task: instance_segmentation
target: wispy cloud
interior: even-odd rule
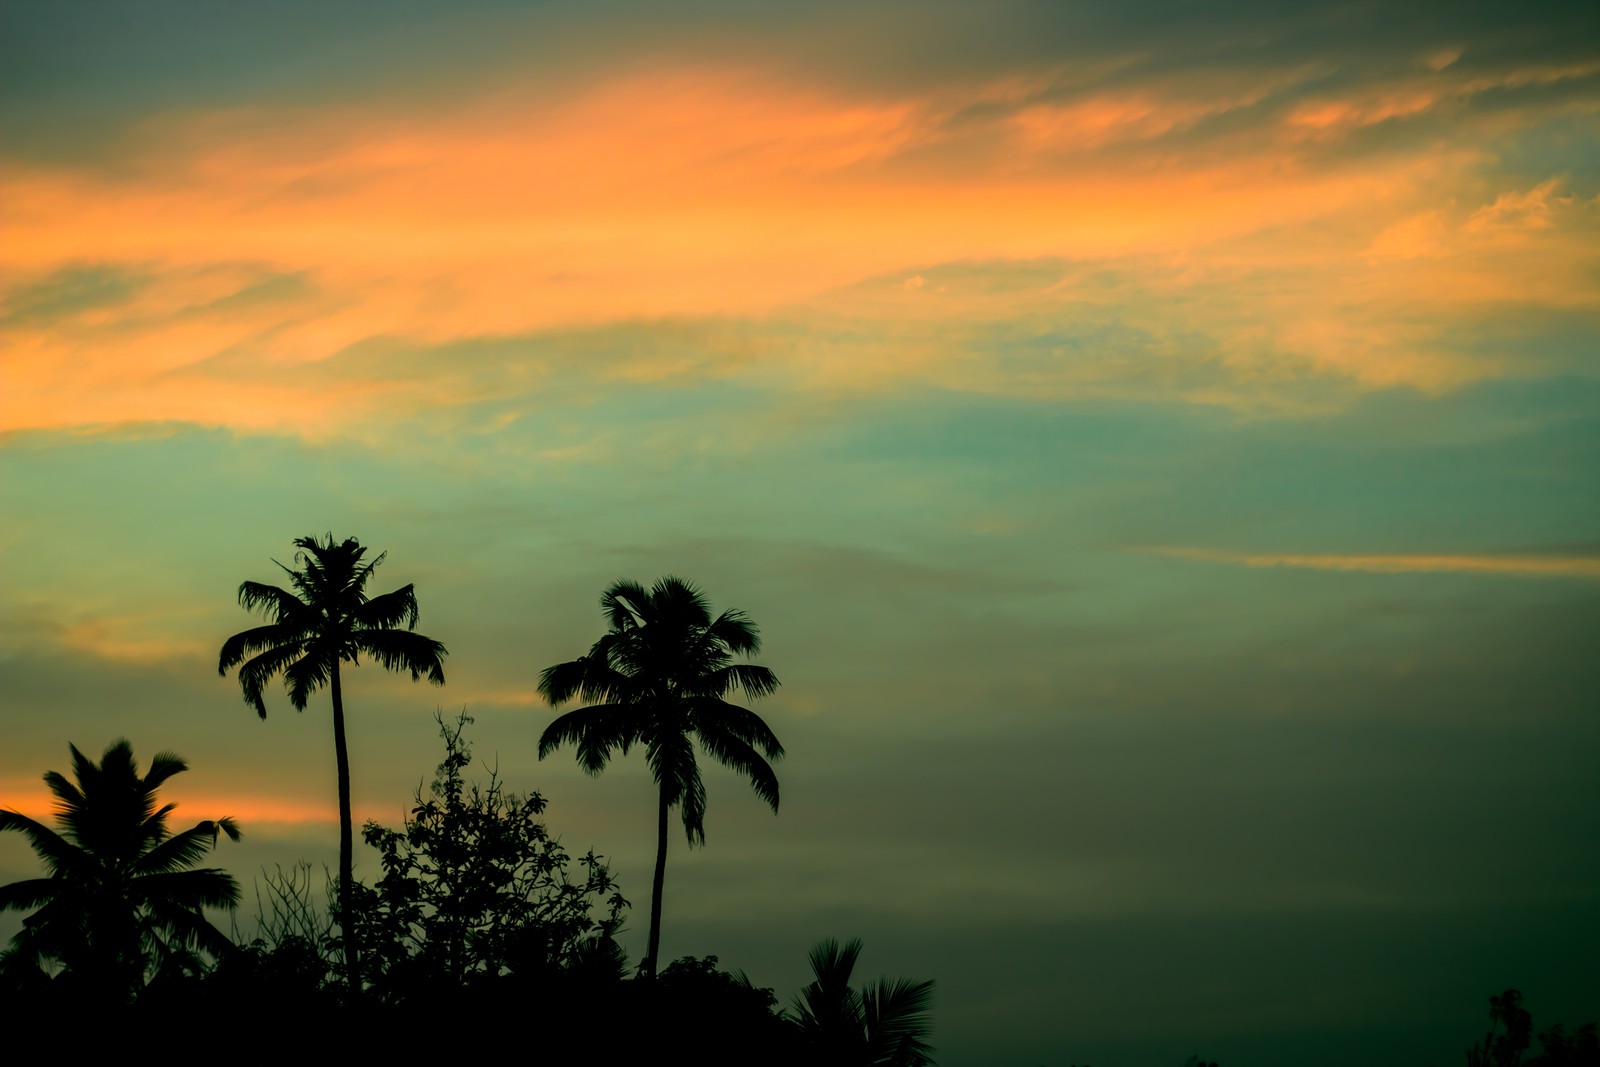
[[[1349,554],[1253,553],[1183,546],[1149,546],[1137,550],[1162,556],[1259,568],[1292,568],[1396,574],[1421,573],[1472,573],[1517,576],[1600,580],[1600,555],[1467,554]]]
[[[1592,308],[1600,201],[1556,172],[1504,173],[1503,142],[1596,106],[1594,73],[1584,64],[1438,62],[1424,58],[1398,72],[1332,77],[1303,64],[1247,65],[1225,71],[1153,71],[1130,59],[870,87],[817,66],[780,71],[686,59],[599,70],[551,92],[511,73],[426,110],[379,98],[319,106],[273,102],[150,110],[116,142],[116,166],[16,158],[6,168],[7,240],[0,251],[7,387],[0,401],[0,431],[170,420],[317,436],[339,431],[415,391],[404,373],[328,374],[325,362],[369,344],[440,353],[418,369],[431,405],[463,403],[445,345],[615,324],[743,321],[751,325],[732,362],[606,365],[599,373],[641,380],[729,371],[840,390],[922,383],[1010,395],[1071,394],[1085,382],[1131,396],[1204,367],[1205,387],[1157,390],[1163,400],[1271,393],[1285,379],[1444,391],[1490,377],[1541,372],[1522,345],[1492,358],[1451,350],[1442,327],[1509,306]],[[1024,373],[982,345],[995,320],[1047,339],[1055,322],[1105,321],[1152,338],[1142,351],[1034,345]],[[1091,278],[994,297],[939,280],[940,266],[1044,261],[1079,264]],[[841,333],[800,354],[764,326],[776,317],[815,337]],[[881,301],[841,308],[832,296],[878,278],[894,289]],[[1406,123],[1428,125],[1376,147],[1360,140]]]

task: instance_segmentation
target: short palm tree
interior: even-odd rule
[[[75,783],[55,771],[43,776],[57,800],[55,819],[59,832],[13,810],[0,810],[0,830],[21,831],[51,874],[0,887],[0,910],[34,909],[4,955],[5,967],[62,965],[64,979],[93,998],[129,999],[142,987],[147,976],[169,966],[192,966],[197,950],[219,956],[230,944],[204,916],[202,908],[233,908],[240,894],[235,880],[223,870],[193,867],[223,833],[236,841],[241,834],[230,818],[206,821],[175,834],[168,831],[167,817],[176,805],[157,806],[156,789],[187,765],[173,753],[160,752],[142,776],[128,741],[120,739],[107,748],[98,765],[71,745]]]
[[[245,701],[265,719],[264,687],[281,672],[292,706],[304,711],[312,692],[326,685],[331,693],[339,800],[340,831],[339,906],[344,930],[351,930],[344,916],[348,888],[353,882],[353,846],[348,757],[341,683],[341,663],[357,664],[362,653],[389,670],[409,671],[414,682],[425,674],[434,685],[444,684],[443,662],[448,650],[439,642],[414,632],[419,614],[413,584],[369,598],[365,587],[386,552],[364,563],[366,550],[354,537],[337,544],[330,533],[324,542],[308,536],[296,540],[295,569],[277,564],[289,577],[293,591],[248,580],[238,590],[238,603],[248,610],[261,612],[270,622],[231,636],[220,649],[219,673],[224,675],[236,665]],[[347,981],[352,990],[359,990],[359,964],[354,937],[343,939]]]
[[[705,793],[696,761],[694,739],[712,757],[747,777],[757,795],[777,812],[780,788],[768,760],[780,758],[784,750],[767,724],[755,713],[724,699],[737,689],[752,699],[774,692],[780,683],[771,670],[758,665],[734,662],[735,655],[752,655],[760,651],[759,628],[740,611],[730,609],[713,618],[706,598],[691,583],[669,575],[647,590],[636,581],[616,581],[599,602],[610,627],[583,657],[544,669],[538,691],[555,707],[577,697],[589,704],[558,717],[545,729],[538,746],[541,759],[564,743],[574,743],[578,761],[589,774],[599,774],[613,754],[641,744],[659,790],[658,837],[648,947],[642,970],[650,978],[657,968],[670,809],[680,807],[689,845],[704,844]]]
[[[815,978],[796,998],[795,1011],[805,1048],[816,1061],[847,1067],[923,1067],[934,1062],[929,1043],[934,982],[883,978],[859,991],[849,985],[863,943],[855,938],[842,946],[831,938],[812,947],[809,959]]]

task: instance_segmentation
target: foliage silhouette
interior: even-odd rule
[[[796,1027],[777,1010],[777,997],[771,988],[755,987],[743,973],[719,970],[715,955],[702,958],[685,957],[672,961],[653,980],[633,982],[636,1003],[630,1014],[642,1021],[626,1062],[646,1062],[666,1058],[703,1065],[786,1067],[809,1062],[798,1056]]]
[[[317,906],[312,888],[313,874],[312,865],[307,861],[301,861],[287,871],[279,865],[271,874],[264,870],[256,885],[257,913],[257,939],[273,949],[295,939],[319,948],[333,944],[337,939],[334,924],[326,911]],[[261,885],[264,881],[267,892],[263,894]]]
[[[653,881],[650,930],[643,975],[654,976],[659,953],[662,901],[670,809],[679,805],[689,844],[704,844],[705,795],[691,738],[712,757],[746,776],[759,797],[778,811],[779,785],[768,760],[781,758],[783,749],[768,725],[752,711],[723,699],[737,689],[752,699],[773,693],[780,683],[768,668],[734,661],[734,656],[760,652],[759,628],[740,611],[730,609],[713,618],[706,597],[691,583],[669,575],[647,590],[635,581],[616,581],[599,601],[610,628],[582,658],[550,666],[542,672],[539,691],[555,708],[577,697],[590,703],[556,718],[545,730],[538,745],[541,760],[565,742],[574,744],[579,764],[590,774],[600,774],[613,754],[641,744],[659,790],[657,855]]]
[[[1502,995],[1490,997],[1490,1011],[1491,1027],[1481,1043],[1468,1051],[1467,1059],[1468,1067],[1514,1067],[1521,1062],[1521,1053],[1528,1048],[1532,1031],[1531,1014],[1521,1006],[1521,992],[1509,988]],[[1503,1027],[1503,1032],[1496,1033]]]
[[[1524,1054],[1530,1046],[1533,1029],[1531,1012],[1522,1005],[1522,993],[1513,988],[1489,999],[1491,1026],[1482,1041],[1468,1049],[1466,1059],[1468,1067],[1522,1067]],[[1600,1040],[1594,1022],[1589,1022],[1570,1035],[1560,1023],[1538,1034],[1542,1052],[1526,1063],[1526,1067],[1600,1067]]]
[[[431,682],[442,686],[445,646],[414,631],[419,616],[413,585],[369,598],[366,585],[386,552],[363,564],[366,549],[353,537],[336,544],[330,532],[324,542],[308,536],[296,539],[295,569],[277,564],[289,577],[292,591],[248,580],[238,590],[239,605],[270,620],[267,624],[235,634],[224,643],[219,654],[219,675],[236,666],[245,701],[265,719],[264,686],[280,672],[294,708],[303,711],[312,692],[326,685],[331,693],[340,812],[340,887],[353,884],[353,845],[348,762],[340,668],[345,661],[356,665],[363,652],[388,670],[409,671],[414,681],[426,674]],[[352,991],[361,989],[356,938],[344,938],[346,981]],[[341,890],[339,911],[342,925],[352,921]]]
[[[1528,1067],[1600,1067],[1600,1035],[1597,1031],[1597,1024],[1592,1021],[1580,1026],[1576,1032],[1569,1035],[1562,1024],[1555,1024],[1540,1033],[1541,1053],[1529,1062]]]
[[[808,955],[815,979],[795,997],[795,1017],[801,1031],[803,1048],[816,1061],[848,1067],[919,1067],[934,1063],[930,1037],[934,982],[883,978],[859,991],[851,987],[852,974],[863,944],[856,938],[842,945],[830,938],[814,946]]]
[[[335,1007],[342,998],[348,1003],[348,990],[342,985],[335,987],[328,979],[338,971],[339,939],[328,910],[318,906],[313,889],[313,867],[303,860],[287,870],[280,866],[269,872],[264,869],[256,884],[256,936],[245,944],[235,923],[233,936],[240,949],[222,958],[207,980],[207,990],[221,1008],[228,1003],[272,1004],[279,1010],[301,1017]],[[333,877],[327,876],[326,898],[333,896]]]
[[[438,718],[446,751],[425,799],[419,784],[412,812],[398,831],[368,821],[362,839],[380,853],[384,875],[372,888],[353,883],[358,920],[351,932],[361,940],[369,978],[380,997],[396,1000],[512,974],[526,981],[577,977],[582,974],[619,978],[625,958],[612,939],[627,905],[601,859],[591,851],[576,861],[583,873],[575,881],[569,873],[569,855],[540,820],[547,803],[539,793],[511,794],[492,769],[486,784],[468,783],[463,775],[473,759],[462,733],[473,720],[463,712],[452,724]],[[604,918],[594,919],[590,911],[598,898],[608,907]]]
[[[59,833],[14,810],[0,810],[0,829],[22,832],[51,875],[0,886],[0,910],[35,908],[0,960],[12,984],[21,982],[42,988],[36,977],[49,965],[62,966],[58,981],[78,996],[102,1005],[131,1002],[151,980],[198,971],[202,952],[218,957],[232,946],[204,916],[202,908],[234,908],[239,896],[238,884],[224,870],[194,866],[215,844],[220,833],[237,840],[241,834],[231,818],[204,821],[175,834],[166,821],[176,804],[157,805],[157,789],[188,766],[172,752],[159,752],[142,776],[128,740],[120,739],[107,748],[98,764],[71,745],[75,783],[54,770],[42,776],[57,800],[55,819]]]

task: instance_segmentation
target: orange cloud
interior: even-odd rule
[[[413,347],[615,321],[785,314],[863,279],[896,274],[903,293],[955,320],[963,311],[959,295],[913,284],[929,264],[1045,258],[1117,260],[1136,275],[1153,261],[1163,268],[1133,288],[1153,297],[1237,278],[1259,289],[1244,319],[1191,301],[1170,333],[1212,335],[1220,362],[1243,382],[1321,374],[1374,386],[1452,387],[1506,367],[1460,364],[1418,335],[1418,305],[1524,298],[1575,305],[1593,301],[1593,243],[1562,221],[1582,212],[1547,181],[1520,200],[1491,199],[1463,223],[1438,205],[1480,153],[1427,151],[1312,167],[1300,154],[1301,133],[1418,114],[1470,83],[1398,84],[1357,100],[1312,103],[1224,152],[1179,138],[1204,117],[1257,104],[1272,86],[1162,87],[1060,103],[1029,102],[1038,85],[1011,82],[908,98],[860,98],[738,70],[660,69],[599,82],[559,96],[508,87],[459,109],[406,114],[380,108],[178,111],[149,121],[115,168],[98,171],[15,162],[6,168],[7,230],[0,266],[8,280],[0,431],[165,420],[329,436],[387,411],[470,400],[443,363],[425,389],[399,376],[318,374],[326,358],[378,338]],[[959,380],[968,354],[896,349],[892,320],[881,344],[842,358],[835,376],[819,361],[786,369],[795,379],[851,388],[924,374]],[[113,264],[145,279],[115,300],[16,315],[17,295],[83,264]],[[1480,255],[1462,241],[1513,231],[1540,268]],[[709,369],[634,359],[597,372],[647,380]],[[976,101],[1001,107],[1001,116],[975,135],[953,120]],[[1136,163],[1099,150],[1177,137],[1170,148]],[[996,391],[1039,389],[1040,381],[1012,382],[989,366],[966,375]],[[771,372],[758,345],[715,373]],[[1070,305],[1072,292],[1035,293],[1033,311]],[[1137,321],[1169,314],[1163,307],[1128,307],[1121,314]],[[1261,286],[1261,279],[1300,271],[1296,286]],[[1445,240],[1431,234],[1430,212],[1444,212]],[[1124,368],[1132,383],[1150,378],[1148,367]],[[1448,63],[1426,78],[1453,79]]]
[[[315,823],[336,825],[338,820],[336,803],[315,804],[289,798],[243,795],[191,796],[185,797],[169,818],[169,824],[175,828],[183,828],[203,820],[230,816],[238,821],[242,830],[248,835],[252,827],[265,824],[296,824]],[[42,788],[24,788],[19,784],[8,786],[0,795],[0,809],[11,809],[53,828],[56,799]],[[392,817],[393,811],[375,809],[355,813],[353,817],[358,825],[369,818]]]
[[[1199,548],[1162,546],[1145,548],[1140,551],[1177,558],[1226,563],[1255,567],[1281,567],[1394,574],[1411,573],[1475,573],[1533,577],[1557,577],[1600,580],[1600,557],[1592,556],[1401,554],[1286,554],[1246,553]]]

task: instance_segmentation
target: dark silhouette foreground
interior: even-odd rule
[[[1600,1067],[1600,1039],[1594,1022],[1585,1023],[1570,1035],[1562,1024],[1555,1024],[1537,1035],[1542,1051],[1530,1059],[1522,1058],[1530,1047],[1533,1031],[1532,1014],[1522,1004],[1522,994],[1517,989],[1508,989],[1501,994],[1489,998],[1490,1029],[1481,1041],[1468,1049],[1466,1057],[1467,1067]]]

